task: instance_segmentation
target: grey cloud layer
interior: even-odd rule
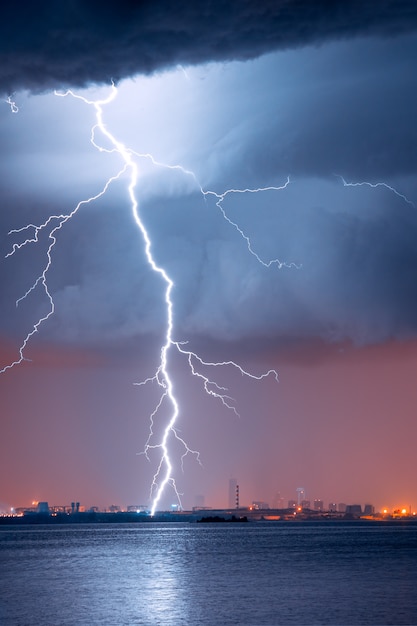
[[[0,15],[0,91],[7,93],[20,89],[40,90],[67,85],[80,86],[95,82],[108,82],[141,73],[149,73],[179,64],[193,64],[212,61],[249,59],[276,49],[283,49],[359,35],[393,35],[415,30],[417,26],[417,6],[413,0],[351,0],[316,1],[304,0],[234,0],[227,2],[208,0],[201,2],[154,0],[135,2],[124,0],[70,0],[57,4],[54,0],[35,2],[30,0],[19,4],[3,3]]]
[[[338,208],[343,198],[353,206],[350,213],[309,203],[307,186],[302,204],[287,196],[277,195],[269,209],[262,208],[262,197],[245,208],[238,202],[224,204],[228,214],[239,221],[252,238],[254,249],[266,259],[276,256],[302,263],[301,269],[264,268],[248,253],[245,242],[223,219],[212,202],[205,205],[199,197],[155,199],[145,204],[142,211],[152,237],[155,256],[174,280],[175,336],[180,340],[201,337],[231,341],[249,338],[278,343],[292,338],[299,342],[315,336],[330,342],[349,340],[363,344],[410,337],[417,333],[417,253],[415,242],[417,215],[414,209],[396,198],[378,192],[370,203],[365,191],[346,189],[341,186],[333,199]],[[58,341],[104,346],[146,335],[159,335],[164,332],[163,284],[145,265],[141,243],[126,211],[117,210],[109,204],[99,219],[86,215],[78,224],[78,234],[82,226],[84,236],[69,232],[60,241],[50,279],[57,311],[42,332],[43,336]],[[34,316],[33,300],[26,310],[26,324]],[[39,310],[46,304],[39,294]]]

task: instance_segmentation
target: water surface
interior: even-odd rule
[[[417,625],[417,525],[411,523],[311,522],[255,522],[244,524],[197,524],[155,523],[112,525],[79,525],[0,527],[0,626],[161,625],[249,625],[254,626],[281,625]]]

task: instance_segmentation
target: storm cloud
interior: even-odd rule
[[[382,0],[376,3],[372,0],[324,0],[312,2],[308,0],[268,0],[260,2],[249,0],[234,0],[226,3],[216,0],[197,2],[163,0],[134,2],[130,0],[71,0],[58,6],[54,0],[36,2],[29,0],[16,6],[12,3],[2,3],[0,24],[0,91],[7,93],[22,89],[38,91],[65,86],[79,86],[120,80],[138,74],[146,74],[172,67],[178,64],[188,65],[217,61],[246,60],[274,50],[300,47],[312,44],[319,45],[327,41],[360,36],[392,36],[414,31],[417,26],[417,9],[414,1]]]
[[[194,177],[140,162],[140,179],[136,193],[153,241],[155,255],[174,279],[175,327],[178,339],[255,340],[282,343],[318,337],[327,342],[351,341],[362,344],[405,338],[417,334],[416,178],[417,160],[417,89],[415,75],[417,9],[412,2],[299,2],[173,3],[66,2],[58,12],[54,3],[26,3],[20,14],[4,6],[0,44],[0,86],[6,94],[16,89],[40,91],[67,85],[76,86],[120,80],[118,99],[106,108],[106,125],[135,152],[152,154],[159,162],[183,165]],[[132,222],[123,184],[117,184],[105,199],[81,213],[60,232],[49,279],[56,307],[54,316],[42,328],[42,336],[57,342],[108,345],[162,333],[166,316],[161,285],[146,265],[141,240]],[[78,101],[47,95],[28,96],[20,92],[15,96],[22,110],[15,117],[4,107],[0,121],[2,136],[1,186],[4,210],[1,216],[3,232],[72,208],[82,199],[96,193],[120,165],[116,156],[99,154],[88,145],[93,112]],[[2,332],[20,338],[49,305],[40,289],[15,311],[15,301],[27,290],[43,266],[43,247],[8,258],[1,268],[3,285]],[[227,197],[222,205],[228,216],[244,230],[260,257],[294,263],[290,268],[262,267],[248,251],[244,238],[223,219],[213,196],[202,197],[199,187],[216,190],[281,185],[289,175],[291,183],[285,191]],[[343,181],[383,183],[380,187],[344,187]],[[2,251],[9,252],[11,239],[4,237]],[[387,185],[400,190],[407,200],[391,191]]]

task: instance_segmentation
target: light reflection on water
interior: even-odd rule
[[[348,523],[258,523],[243,524],[170,524],[146,523],[134,525],[77,526],[0,528],[0,626],[158,625],[198,625],[353,624],[417,624],[417,524],[399,525]]]

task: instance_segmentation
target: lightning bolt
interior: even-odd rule
[[[13,113],[17,113],[19,112],[19,108],[16,104],[14,100],[12,99],[13,95],[9,95],[5,101],[6,103],[10,105],[11,112]]]
[[[159,366],[153,376],[137,384],[141,386],[154,381],[161,389],[161,395],[151,415],[149,433],[143,452],[149,460],[148,453],[153,449],[160,453],[159,462],[152,481],[150,497],[152,503],[150,512],[153,516],[167,485],[172,487],[182,509],[181,496],[174,478],[174,468],[169,451],[170,440],[174,439],[182,446],[181,467],[186,456],[190,453],[201,464],[199,452],[191,449],[180,435],[176,426],[180,411],[169,366],[171,352],[175,351],[187,360],[191,374],[199,379],[205,392],[219,401],[238,416],[233,398],[227,395],[227,389],[211,378],[205,372],[227,367],[234,368],[243,376],[259,381],[270,376],[278,381],[277,372],[272,369],[260,375],[252,374],[233,361],[208,362],[186,348],[186,343],[174,340],[174,316],[172,294],[175,284],[165,269],[156,263],[152,250],[152,241],[141,217],[135,193],[139,173],[136,158],[148,159],[155,166],[181,171],[185,175],[193,177],[204,199],[213,196],[224,218],[245,240],[249,251],[264,266],[297,267],[294,263],[288,264],[277,259],[266,261],[255,252],[249,238],[239,226],[227,216],[222,204],[226,197],[231,194],[260,193],[266,191],[281,191],[290,184],[289,177],[282,186],[253,189],[230,189],[221,194],[203,189],[192,172],[179,165],[167,165],[156,160],[152,155],[137,153],[127,147],[109,132],[103,120],[103,107],[113,101],[117,94],[117,88],[113,83],[109,94],[105,99],[91,100],[70,90],[54,93],[58,97],[72,97],[95,109],[95,123],[91,130],[90,142],[99,152],[116,153],[121,157],[122,166],[116,174],[109,178],[101,190],[95,195],[78,203],[72,211],[66,214],[53,215],[40,224],[29,224],[21,228],[10,231],[10,235],[23,235],[20,243],[14,243],[7,257],[12,256],[27,245],[39,243],[40,234],[47,231],[49,240],[44,268],[33,284],[17,302],[16,307],[37,288],[41,287],[49,304],[48,312],[38,319],[26,336],[19,350],[19,358],[1,369],[2,373],[26,360],[25,351],[30,340],[39,329],[54,313],[55,307],[47,280],[59,231],[81,208],[94,202],[105,194],[112,183],[126,175],[128,179],[127,188],[133,219],[143,239],[146,259],[153,272],[160,277],[164,285],[164,298],[166,313],[166,330],[163,344],[161,348]],[[159,440],[155,441],[154,422],[167,405],[168,415]],[[99,132],[107,141],[109,147],[104,147],[96,138]],[[8,102],[14,111],[15,104],[9,97]]]
[[[374,183],[366,181],[358,182],[347,182],[344,177],[338,174],[334,175],[341,179],[345,187],[355,187],[366,186],[370,187],[374,189],[379,187],[383,187],[387,189],[399,197],[414,208],[416,208],[414,202],[408,199],[405,195],[401,193],[396,189],[388,184],[384,182],[378,182]]]

